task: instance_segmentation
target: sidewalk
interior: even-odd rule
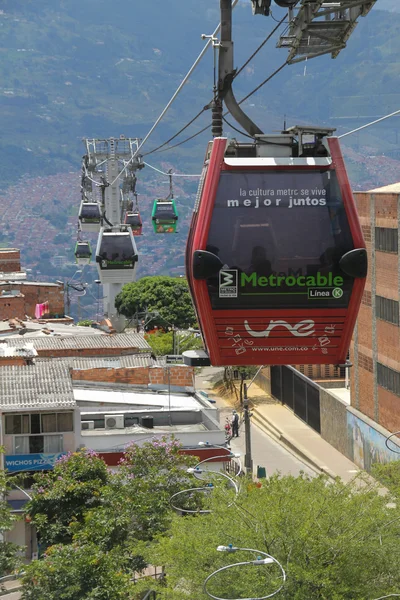
[[[260,404],[251,410],[253,414],[252,421],[294,454],[299,457],[319,472],[324,473],[333,478],[338,476],[345,482],[350,481],[360,470],[357,466],[327,442],[316,432],[301,420],[286,406],[277,403],[275,404]]]
[[[260,387],[253,383],[249,391],[249,400],[256,399],[256,405],[251,409],[252,415],[252,422],[271,437],[277,441],[290,452],[318,472],[327,474],[331,478],[339,477],[346,482],[350,481],[360,470],[357,466],[327,442],[316,432],[296,416],[290,409],[269,397]],[[207,391],[211,398],[218,398],[212,391],[214,379],[218,369],[206,368],[196,377],[198,388]]]

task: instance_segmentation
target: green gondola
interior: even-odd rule
[[[88,241],[77,241],[75,247],[75,255],[76,263],[80,265],[85,265],[90,264],[91,260],[92,251],[90,245]]]
[[[178,219],[178,215],[174,199],[156,199],[153,204],[152,217],[153,227],[155,233],[175,233]]]

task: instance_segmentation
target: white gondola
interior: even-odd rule
[[[79,214],[80,230],[88,232],[99,232],[101,225],[101,210],[100,205],[96,202],[92,202],[82,201],[80,207]]]
[[[88,241],[77,241],[75,248],[75,257],[77,265],[86,265],[90,264],[91,260],[91,253],[92,255],[91,247]]]
[[[110,284],[114,283],[121,284],[129,283],[135,281],[138,262],[138,254],[131,228],[124,226],[118,226],[110,228],[101,228],[98,239],[96,254],[96,262],[100,280],[102,284]]]

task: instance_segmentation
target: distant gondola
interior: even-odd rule
[[[109,229],[101,228],[98,239],[96,254],[96,261],[100,279],[102,284],[115,283],[120,283],[125,284],[135,280],[137,267],[138,255],[131,228],[122,226]]]
[[[175,233],[178,219],[178,215],[174,199],[156,199],[153,204],[152,217],[153,227],[155,233]]]
[[[80,265],[85,265],[90,264],[92,251],[90,245],[88,241],[77,241],[75,247],[75,255],[76,263]]]
[[[124,223],[130,226],[134,236],[138,236],[142,235],[142,220],[139,211],[127,211],[125,214],[125,218]]]
[[[100,205],[96,202],[90,202],[82,201],[80,207],[79,214],[80,228],[82,231],[93,232],[99,232],[101,225],[101,212]]]

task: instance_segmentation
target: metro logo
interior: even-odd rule
[[[276,320],[278,321],[271,320],[267,328],[263,331],[254,331],[251,329],[247,320],[245,320],[244,325],[247,332],[253,337],[259,338],[264,337],[269,337],[270,332],[277,327],[283,327],[287,329],[296,337],[304,337],[313,335],[315,331],[314,327],[316,323],[312,320],[304,320],[294,325],[292,325],[283,320]]]
[[[234,271],[230,271],[224,270],[226,271],[221,271],[221,278],[223,281],[221,280],[221,287],[225,287],[229,286],[236,285],[235,277],[235,273]]]

